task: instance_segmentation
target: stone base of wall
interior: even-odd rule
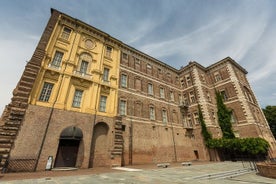
[[[276,163],[258,163],[256,164],[260,175],[265,177],[274,178],[276,179]]]

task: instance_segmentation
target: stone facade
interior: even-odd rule
[[[74,18],[52,9],[52,15],[31,60],[27,65],[19,82],[14,92],[14,96],[2,115],[0,131],[0,143],[1,167],[13,171],[29,171],[44,170],[47,164],[48,158],[53,158],[52,167],[69,167],[88,168],[95,167],[167,162],[176,162],[196,160],[219,160],[205,147],[201,133],[201,127],[198,120],[198,104],[202,110],[204,119],[209,130],[215,139],[222,136],[217,120],[215,92],[218,91],[223,95],[225,104],[233,111],[232,117],[233,129],[236,137],[264,137],[270,144],[270,156],[275,157],[276,144],[261,109],[246,77],[247,71],[232,59],[228,57],[209,66],[205,67],[194,61],[178,70],[131,47],[103,32]]]

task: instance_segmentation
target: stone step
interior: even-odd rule
[[[3,130],[7,131],[16,132],[17,132],[19,128],[17,127],[15,127],[3,126]]]
[[[37,71],[40,69],[40,65],[38,65],[34,63],[28,62],[28,63],[25,68],[26,69],[38,70]]]
[[[33,82],[24,81],[20,81],[20,82],[19,86],[23,86],[27,88],[28,86],[28,88],[32,88],[33,86]]]
[[[13,140],[8,138],[0,138],[0,144],[4,144],[8,143],[8,144],[13,142]]]
[[[20,115],[23,115],[24,117],[26,109],[22,108],[12,107],[10,113],[12,115],[18,115],[16,116]]]
[[[15,139],[15,135],[6,135],[8,134],[1,135],[0,133],[0,139],[9,139],[14,140]]]
[[[112,155],[122,155],[122,152],[120,151],[112,151]]]
[[[121,139],[115,139],[114,142],[116,144],[123,144],[123,140]]]
[[[1,146],[0,151],[0,155],[7,154],[10,152],[11,148],[2,148]]]
[[[12,99],[12,103],[15,102],[21,102],[28,103],[28,98],[27,97],[17,96],[13,96]]]
[[[18,88],[19,91],[28,92],[30,92],[32,88],[31,86],[19,85]]]
[[[0,141],[0,147],[3,148],[11,148],[12,147],[12,143],[1,143]]]
[[[27,97],[28,99],[30,92],[31,91],[24,92],[26,91],[22,91],[18,90],[14,92],[14,95],[23,97]]]
[[[33,77],[28,76],[24,75],[23,75],[21,79],[21,81],[29,82],[33,83],[35,80],[35,78]]]
[[[119,131],[115,129],[115,135],[122,135],[122,131]]]
[[[12,121],[17,121],[21,122],[23,118],[23,116],[11,116],[13,115],[9,116],[9,119],[7,120]]]
[[[24,76],[28,76],[34,78],[36,78],[37,74],[37,72],[30,70],[25,70],[23,74]]]
[[[5,126],[15,127],[19,127],[21,125],[21,121],[7,121],[6,123],[5,121]]]
[[[0,129],[0,136],[10,136],[15,138],[17,133],[17,131],[11,131],[11,132],[3,129],[2,132]]]

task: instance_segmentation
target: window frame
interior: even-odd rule
[[[72,31],[72,29],[68,27],[64,26],[61,33],[60,37],[63,39],[68,41],[70,38]]]
[[[102,112],[106,112],[107,102],[107,96],[105,95],[100,95],[100,96],[99,111]]]
[[[54,85],[53,83],[47,82],[46,81],[43,83],[43,87],[41,89],[40,95],[38,100],[42,102],[49,102],[52,92]]]
[[[128,84],[128,80],[127,82],[128,79],[128,76],[125,74],[121,74],[121,87],[126,88],[127,88]]]
[[[56,50],[53,58],[50,64],[51,67],[59,69],[61,65],[63,56],[64,56],[64,52],[62,52],[58,50]]]
[[[76,108],[80,108],[81,106],[83,94],[84,91],[80,89],[75,89],[75,90],[72,102],[72,107]]]
[[[127,110],[126,112],[127,106],[127,101],[123,99],[121,99],[119,105],[119,113],[122,117],[123,116],[127,115]]]

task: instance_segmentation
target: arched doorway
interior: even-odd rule
[[[66,128],[61,132],[60,139],[57,153],[55,161],[55,167],[75,167],[77,159],[80,141],[82,140],[83,135],[81,129],[78,128],[74,126],[71,126]]]
[[[103,122],[100,122],[94,126],[92,141],[91,153],[89,167],[94,167],[107,166],[109,165],[108,161],[110,156],[108,150],[109,149],[108,132],[109,128],[107,124]]]

